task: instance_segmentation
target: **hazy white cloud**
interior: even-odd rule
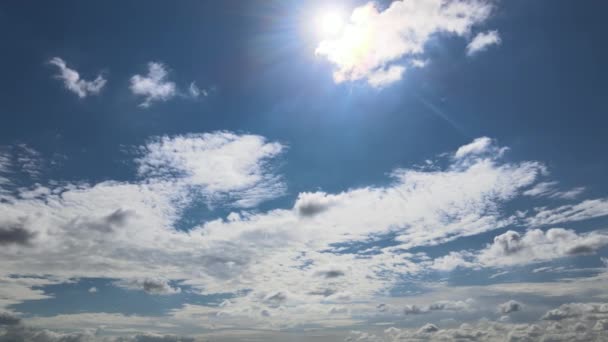
[[[197,98],[200,96],[201,96],[205,97],[209,95],[207,90],[203,89],[201,89],[197,86],[195,82],[191,82],[188,88],[188,95],[193,98]]]
[[[392,83],[401,79],[406,69],[405,67],[398,65],[392,65],[385,69],[379,69],[372,72],[368,75],[368,82],[371,86],[376,87],[381,87]]]
[[[338,83],[348,81],[365,80],[371,85],[377,87],[386,85],[401,79],[406,63],[402,59],[408,59],[420,61],[425,49],[425,45],[431,37],[438,34],[453,35],[463,37],[469,33],[472,27],[485,21],[491,14],[492,6],[489,1],[481,0],[464,1],[458,0],[433,0],[411,1],[393,1],[384,11],[372,2],[353,10],[350,20],[336,37],[328,38],[320,42],[316,50],[316,55],[323,56],[335,65],[334,80]],[[414,66],[420,66],[420,63],[414,62]]]
[[[164,64],[156,62],[148,62],[148,74],[144,76],[138,74],[131,77],[130,82],[130,89],[135,95],[144,97],[144,101],[139,106],[148,107],[154,102],[159,101],[166,101],[177,95],[177,88],[175,83],[168,80],[168,72]]]
[[[80,98],[84,98],[90,95],[96,95],[100,93],[107,81],[100,73],[93,81],[89,81],[82,79],[80,75],[76,70],[69,68],[64,60],[58,57],[54,57],[48,62],[53,65],[55,65],[59,70],[59,74],[55,76],[63,81],[65,88],[77,94]]]
[[[585,191],[585,187],[577,187],[566,191],[562,191],[558,189],[558,182],[554,181],[547,181],[545,182],[541,182],[537,184],[533,187],[523,192],[524,195],[535,197],[559,198],[562,199],[574,199],[580,195]]]
[[[554,208],[541,207],[535,209],[535,215],[527,219],[526,223],[531,226],[539,226],[560,224],[568,222],[575,222],[608,215],[608,199],[604,198],[597,199],[585,200],[576,204],[569,204]]]
[[[466,48],[468,56],[471,56],[480,52],[487,50],[490,46],[495,45],[500,45],[502,41],[499,34],[497,30],[492,30],[494,31],[481,32],[476,35],[469,43]]]
[[[88,292],[91,293],[97,293],[98,291],[97,287],[92,287],[88,289]]]

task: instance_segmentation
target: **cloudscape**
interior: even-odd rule
[[[604,45],[606,1],[443,0],[59,1],[49,2],[5,2],[0,7],[3,44],[0,116],[0,342],[176,342],[315,341],[319,342],[474,341],[608,341],[608,183],[606,86],[608,50]]]

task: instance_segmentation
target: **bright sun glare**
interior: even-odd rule
[[[342,29],[344,25],[344,21],[342,15],[339,11],[333,10],[328,10],[321,14],[318,18],[318,29],[321,34],[325,36],[329,36],[338,34]]]

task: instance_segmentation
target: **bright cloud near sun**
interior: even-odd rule
[[[328,12],[322,21],[322,32],[340,32],[336,35],[326,35],[317,47],[316,54],[325,58],[335,66],[333,77],[336,83],[350,81],[365,80],[373,87],[381,87],[400,80],[406,69],[407,60],[422,60],[427,42],[436,34],[450,35],[463,37],[469,34],[474,26],[482,23],[491,15],[492,7],[489,2],[482,0],[467,1],[455,0],[404,0],[392,2],[385,10],[372,2],[354,9],[347,23],[343,23],[336,15]]]

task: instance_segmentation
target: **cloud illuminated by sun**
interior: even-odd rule
[[[400,80],[408,66],[422,67],[427,63],[423,63],[426,43],[434,36],[448,35],[466,38],[475,26],[484,22],[491,14],[492,5],[487,0],[422,0],[412,1],[396,0],[384,9],[372,2],[353,9],[348,16],[341,17],[334,12],[324,12],[319,17],[317,25],[321,38],[315,52],[317,56],[323,56],[335,66],[333,77],[336,82],[364,80],[373,87],[382,87]]]
[[[344,27],[345,23],[342,13],[338,10],[334,9],[328,9],[319,14],[317,18],[317,29],[320,34],[325,37],[338,35]]]

